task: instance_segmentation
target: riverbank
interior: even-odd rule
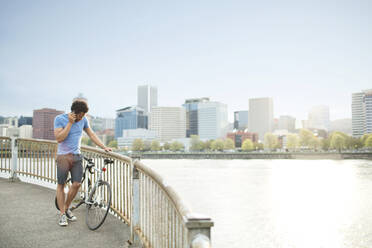
[[[325,153],[320,152],[318,153],[314,152],[302,153],[304,152],[290,153],[247,153],[237,152],[235,153],[130,153],[132,154],[123,153],[123,154],[134,158],[149,159],[306,159],[310,160],[315,159],[331,159],[335,160],[346,159],[363,159],[372,160],[372,152],[354,153]]]

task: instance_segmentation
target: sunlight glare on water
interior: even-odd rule
[[[212,229],[212,247],[217,248],[229,247],[234,248],[242,247],[265,248],[367,248],[372,247],[372,161],[358,160],[143,160],[143,163],[151,167],[161,175],[176,191],[185,202],[196,212],[209,215],[216,224]]]

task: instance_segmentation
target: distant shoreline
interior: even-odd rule
[[[226,153],[220,152],[222,153],[134,153],[130,154],[122,153],[133,158],[148,159],[294,159],[313,160],[330,159],[334,160],[349,159],[363,159],[372,160],[372,152],[354,153],[333,153],[311,152],[303,153],[299,152],[293,153],[290,152],[286,153],[244,153],[240,152],[232,153]]]

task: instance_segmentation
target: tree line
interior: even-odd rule
[[[336,150],[340,151],[347,150],[357,150],[363,148],[372,148],[372,134],[366,134],[359,138],[355,138],[341,132],[333,132],[326,138],[319,137],[309,130],[305,129],[301,129],[298,134],[290,134],[286,135],[286,148],[288,151],[311,150],[317,151],[324,150],[322,151]],[[190,142],[190,151],[197,152],[220,151],[232,151],[236,149],[233,139],[228,138],[224,139],[208,140],[203,141],[196,135],[192,135]],[[134,151],[144,152],[151,151],[169,151],[176,152],[185,150],[184,144],[179,141],[165,142],[162,146],[158,140],[148,141],[140,139],[135,139],[132,144],[131,150]],[[254,142],[248,138],[244,140],[240,149],[238,150],[247,151],[256,151],[265,149],[273,151],[283,148],[283,140],[275,134],[270,133],[266,133],[264,137],[264,142],[262,143]],[[118,145],[116,140],[113,139],[108,141],[108,146],[117,149]],[[82,144],[87,145],[93,145],[91,140],[85,136],[82,140]]]

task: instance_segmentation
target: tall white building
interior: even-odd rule
[[[329,107],[327,106],[314,106],[310,111],[308,115],[308,127],[311,128],[322,129],[328,131],[330,128],[330,114]]]
[[[138,86],[137,95],[137,105],[143,109],[144,109],[145,113],[147,113],[151,112],[151,108],[157,106],[158,104],[158,96],[157,87],[148,85],[140,85],[142,86]]]
[[[365,110],[363,102],[364,94],[364,92],[359,92],[357,93],[353,93],[352,96],[352,136],[355,137],[359,137],[363,136],[364,132],[365,114]]]
[[[353,93],[352,96],[352,137],[360,137],[364,135],[362,134],[372,133],[372,89],[368,90],[365,90],[361,92]]]
[[[19,128],[19,137],[22,138],[30,138],[30,139],[32,138],[32,134],[33,130],[32,125],[24,125]]]
[[[0,136],[7,136],[7,129],[11,127],[10,125],[6,124],[0,124]]]
[[[4,124],[6,124],[12,127],[18,127],[18,117],[8,117],[6,118],[5,119]]]
[[[180,107],[153,107],[151,111],[149,125],[149,130],[155,131],[161,142],[170,141],[174,139],[185,138],[186,136],[186,112],[184,108]]]
[[[200,138],[209,140],[214,139],[226,137],[228,125],[227,105],[219,102],[202,102],[198,104],[198,133]]]
[[[273,98],[253,98],[249,100],[249,109],[248,128],[250,132],[258,133],[259,139],[262,143],[263,142],[265,134],[273,131],[274,118],[273,117]]]
[[[288,130],[290,132],[294,132],[296,128],[296,119],[294,117],[288,116],[280,116],[278,125],[279,130]]]
[[[364,102],[365,110],[365,133],[370,134],[372,133],[372,90],[365,92]]]

